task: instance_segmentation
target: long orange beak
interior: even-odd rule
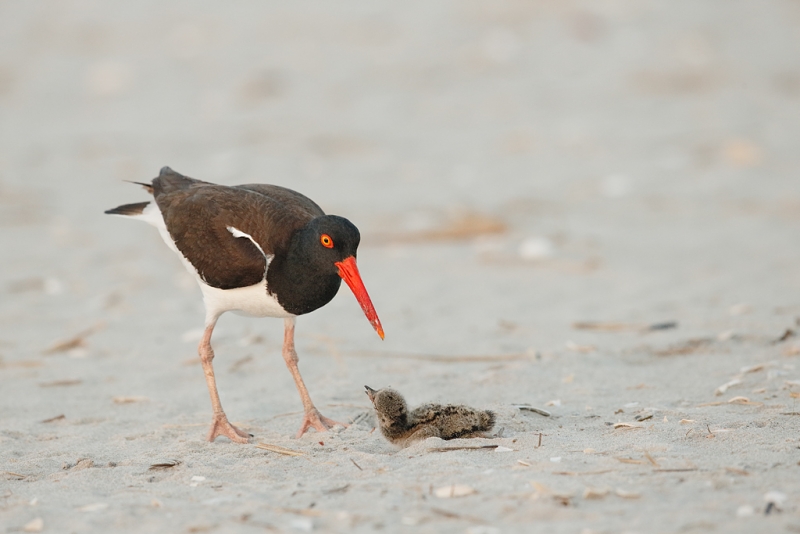
[[[361,278],[358,270],[355,258],[351,256],[342,261],[335,263],[339,271],[339,274],[352,291],[369,321],[380,337],[384,340],[384,332],[382,326],[369,296]]]

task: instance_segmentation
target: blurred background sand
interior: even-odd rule
[[[795,1],[643,2],[639,1],[330,3],[106,2],[0,2],[0,471],[0,529],[57,532],[290,530],[464,532],[613,532],[800,531],[798,360],[800,188],[800,4]],[[388,336],[380,343],[347,289],[322,310],[298,320],[298,352],[311,395],[328,416],[360,421],[339,434],[290,439],[299,423],[300,402],[280,357],[282,322],[224,316],[215,334],[220,392],[228,414],[263,440],[304,452],[304,459],[202,439],[211,413],[195,350],[204,314],[197,286],[151,227],[102,215],[103,209],[146,199],[146,192],[123,181],[149,181],[164,164],[195,178],[225,184],[264,182],[295,188],[362,229],[359,266]],[[463,402],[497,409],[505,436],[495,441],[514,452],[394,452],[372,429],[364,385],[400,388],[412,402]],[[430,488],[463,483],[478,492],[460,499],[438,499]],[[555,417],[538,418],[512,407],[519,402],[546,407]],[[153,474],[148,465],[171,458],[181,464]],[[677,323],[677,328],[649,330],[658,323]]]

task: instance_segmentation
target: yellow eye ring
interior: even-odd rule
[[[327,234],[322,234],[320,240],[321,243],[324,247],[329,248],[333,248],[334,244],[332,238]]]

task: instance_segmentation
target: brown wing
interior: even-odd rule
[[[163,180],[163,175],[153,181],[155,198],[164,218],[167,228],[177,247],[198,272],[204,281],[213,287],[228,289],[253,285],[263,280],[267,265],[264,254],[271,255],[286,248],[293,233],[313,218],[306,210],[289,206],[269,196],[246,188],[221,186],[197,181],[178,175],[180,179]],[[251,236],[262,249],[263,253],[248,238],[234,237],[228,227],[234,228]]]
[[[153,180],[150,192],[155,195],[159,193],[164,194],[192,188],[213,185],[213,184],[188,177],[176,172],[166,165],[160,169],[159,176]],[[139,184],[147,187],[147,184]]]
[[[314,202],[307,197],[293,190],[279,186],[266,184],[247,184],[234,187],[240,189],[256,192],[269,198],[288,208],[289,206],[300,216],[306,215],[314,218],[325,215],[324,211]]]

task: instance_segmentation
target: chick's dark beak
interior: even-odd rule
[[[365,385],[365,391],[371,401],[374,402],[374,398],[377,391]]]

